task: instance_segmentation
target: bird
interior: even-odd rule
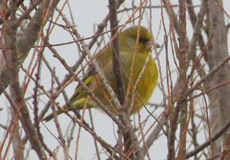
[[[152,57],[150,52],[155,48],[160,47],[153,39],[151,34],[148,29],[142,26],[135,26],[125,29],[119,33],[118,37],[119,53],[120,51],[119,58],[120,56],[119,63],[121,68],[122,76],[124,84],[125,91],[127,95],[126,102],[130,115],[134,114],[140,110],[149,100],[157,84],[158,78],[158,70],[157,66]],[[91,89],[94,94],[113,114],[118,115],[119,113],[116,108],[108,92],[104,86],[103,86],[99,76],[96,72],[89,69],[88,73],[83,79],[84,84]],[[115,77],[114,79],[112,60],[112,46],[110,45],[107,49],[97,54],[95,58],[99,65],[104,75],[108,81],[114,91],[116,90]],[[79,110],[83,109],[86,104],[88,106],[85,108],[100,108],[95,101],[84,91],[80,85],[78,85],[69,101],[75,108]],[[57,115],[70,110],[66,103],[61,109],[57,110]],[[49,122],[53,117],[53,113],[44,118],[43,120]]]

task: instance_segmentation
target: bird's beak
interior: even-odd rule
[[[151,38],[147,43],[146,49],[150,51],[151,51],[156,48],[160,48],[161,46],[157,43],[155,42],[153,38]]]

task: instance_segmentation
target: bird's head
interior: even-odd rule
[[[145,28],[141,26],[135,26],[126,29],[120,33],[119,37],[119,41],[120,51],[132,51],[136,50],[137,53],[148,53],[155,48],[159,47],[160,46],[156,43],[154,41],[150,32]],[[138,39],[138,43],[136,44],[137,39]]]

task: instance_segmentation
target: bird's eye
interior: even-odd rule
[[[139,37],[139,41],[140,43],[144,43],[148,42],[148,39],[141,37]]]

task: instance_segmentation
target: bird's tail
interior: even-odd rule
[[[43,119],[43,121],[46,121],[47,122],[54,118],[54,114],[52,113],[50,114]],[[57,111],[57,116],[65,112],[66,111],[62,110],[64,109],[67,107],[65,106],[61,107],[64,108],[61,110],[62,109],[57,110],[56,113]]]
[[[73,106],[74,107],[78,110],[79,110],[83,109],[86,102],[86,99],[88,99],[84,97],[77,100],[76,100],[74,96],[71,98],[71,102]],[[59,115],[65,112],[67,112],[71,110],[69,106],[65,105],[61,107],[63,108],[61,109],[59,109],[55,112],[57,112],[57,115]],[[47,122],[50,121],[54,117],[53,113],[52,112],[51,114],[47,116],[42,120]],[[89,101],[88,103],[89,107],[86,108],[88,108],[92,108],[93,105],[94,106],[95,106],[95,102],[93,102]],[[90,107],[90,104],[91,106],[91,107]]]

